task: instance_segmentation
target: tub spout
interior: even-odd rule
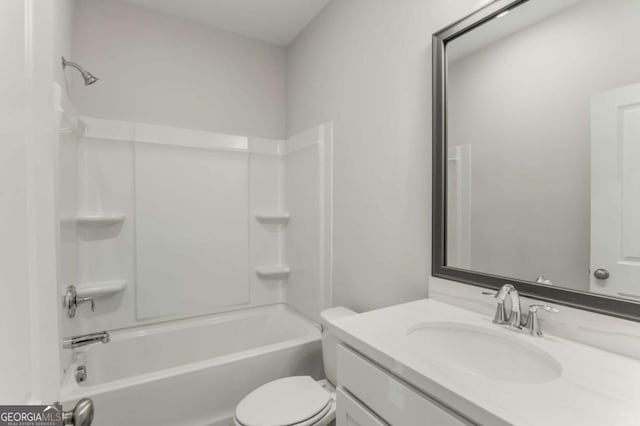
[[[104,344],[110,342],[110,334],[106,331],[102,331],[104,332],[90,333],[90,334],[74,336],[70,338],[63,339],[63,349],[72,349],[80,347],[94,343],[100,342]]]

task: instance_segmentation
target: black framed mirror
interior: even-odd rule
[[[507,283],[513,283],[523,295],[640,322],[640,55],[635,45],[640,36],[640,2],[612,2],[605,0],[498,0],[433,35],[433,193],[432,276],[495,289]]]

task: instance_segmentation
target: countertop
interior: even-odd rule
[[[492,323],[492,316],[479,314],[429,299],[425,299],[334,320],[329,326],[343,342],[409,384],[475,422],[490,425],[506,424],[539,426],[560,425],[582,425],[607,426],[640,425],[640,361],[546,334],[541,338],[514,331]],[[558,378],[542,383],[516,383],[497,380],[453,368],[446,368],[408,345],[406,336],[410,327],[420,323],[445,321],[485,327],[508,336],[525,341],[544,351],[561,364],[562,372]]]

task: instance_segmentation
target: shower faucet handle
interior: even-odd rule
[[[76,296],[76,302],[78,305],[85,302],[90,302],[92,312],[95,312],[95,303],[93,297],[88,297],[90,296],[84,297],[80,297]]]
[[[64,297],[64,306],[67,312],[68,317],[71,318],[75,317],[77,311],[78,305],[87,302],[91,302],[91,310],[95,312],[95,303],[93,297],[87,296],[78,296],[76,287],[73,285],[69,285],[67,288],[66,293]]]

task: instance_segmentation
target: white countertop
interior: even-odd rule
[[[480,314],[428,299],[413,302],[334,320],[330,326],[341,340],[398,377],[474,421],[490,425],[505,424],[541,426],[560,425],[582,425],[607,426],[640,425],[640,362],[635,360],[546,334],[540,338],[510,330],[492,323],[492,316]],[[447,321],[486,327],[514,338],[521,339],[546,352],[562,365],[562,373],[559,378],[544,383],[524,384],[501,381],[449,368],[445,369],[407,345],[407,332],[412,325],[429,321],[438,322]]]

